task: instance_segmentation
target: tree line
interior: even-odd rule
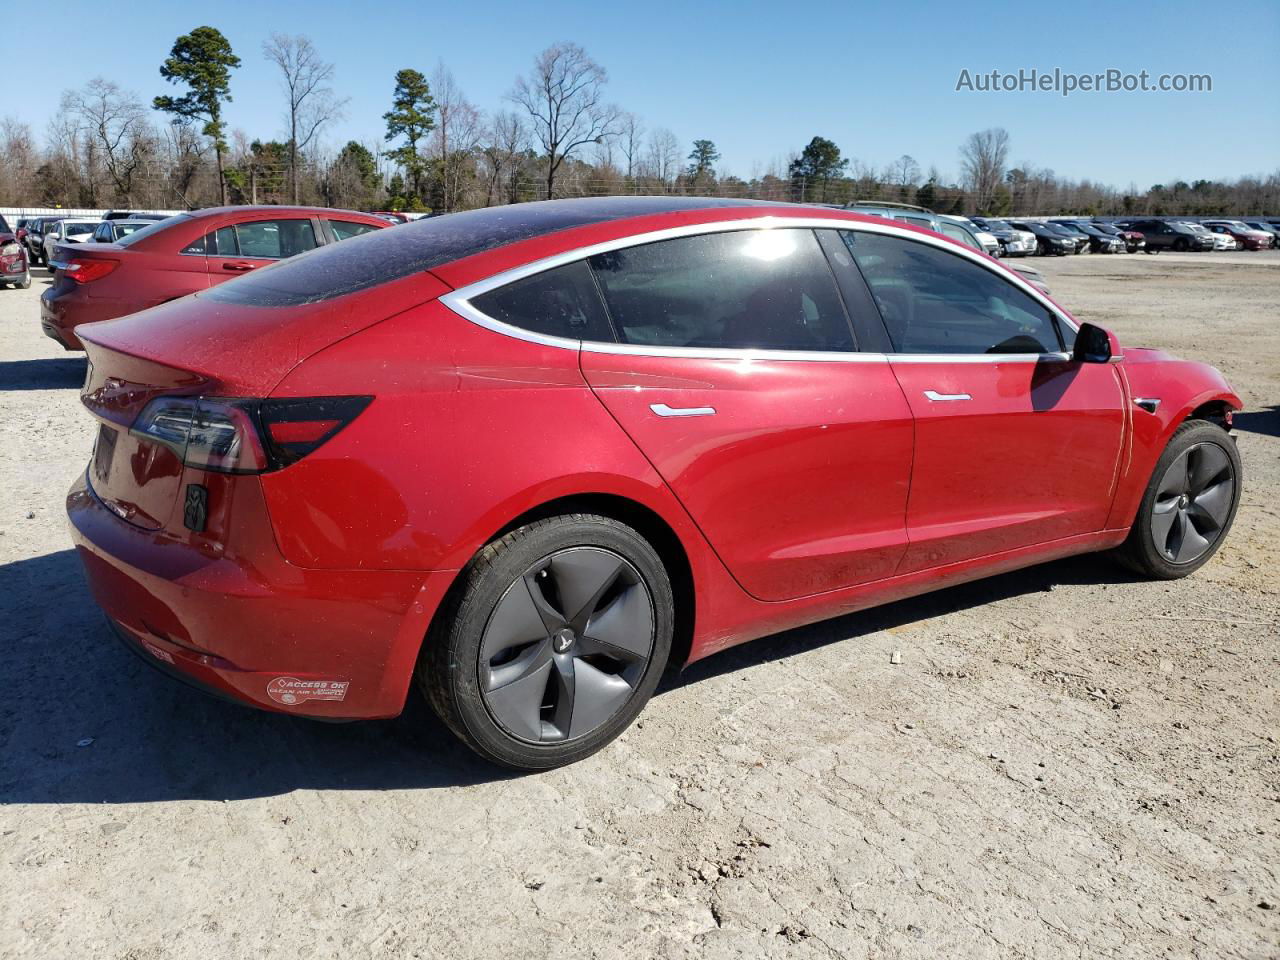
[[[905,155],[880,168],[846,155],[831,139],[816,135],[803,148],[744,179],[720,167],[720,152],[711,138],[694,139],[687,152],[669,128],[647,128],[642,118],[607,101],[608,72],[579,45],[558,42],[537,55],[528,71],[516,78],[501,109],[485,112],[469,100],[443,62],[429,75],[408,66],[394,73],[380,141],[327,147],[325,137],[345,118],[348,101],[335,90],[335,68],[304,35],[272,34],[260,54],[279,71],[286,129],[279,139],[252,138],[242,130],[228,130],[224,115],[240,59],[220,30],[203,25],[177,38],[158,72],[175,90],[147,102],[101,75],[65,94],[41,144],[28,126],[11,119],[0,120],[0,206],[192,208],[221,203],[301,203],[352,208],[442,212],[552,197],[618,194],[689,194],[839,204],[861,199],[913,203],[946,213],[1027,216],[1053,213],[1163,215],[1280,213],[1280,172],[1226,182],[1200,180],[1122,190],[1087,180],[1071,180],[1028,162],[1011,164],[1008,131],[995,128],[974,133],[959,147],[960,176],[951,179]]]

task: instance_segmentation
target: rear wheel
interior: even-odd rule
[[[418,670],[419,683],[437,714],[467,745],[491,761],[524,770],[545,769],[577,761],[604,747],[627,727],[648,701],[666,665],[673,633],[674,607],[670,583],[660,557],[634,529],[606,517],[579,514],[549,518],[521,527],[484,548],[466,571],[431,633]]]
[[[1127,541],[1116,551],[1119,560],[1135,571],[1157,579],[1177,579],[1188,575],[1210,560],[1225,538],[1233,522],[1240,498],[1241,462],[1233,440],[1220,426],[1198,419],[1184,423],[1177,429],[1155,467]]]

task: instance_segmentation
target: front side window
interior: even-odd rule
[[[1045,306],[994,272],[963,257],[921,242],[871,233],[842,231],[842,236],[863,275],[878,306],[895,352],[913,354],[1036,354],[1063,350],[1056,320]]]
[[[588,266],[585,261],[576,261],[567,265],[529,276],[475,297],[471,302],[481,312],[506,324],[537,333],[575,340],[610,341],[614,339]]]
[[[811,229],[776,229],[717,232],[656,242],[598,254],[589,261],[617,335],[625,343],[667,347],[837,351],[853,350],[852,334],[831,270]]]
[[[946,236],[963,244],[971,248],[981,250],[981,246],[969,233],[959,226],[942,221],[939,224],[940,231]]]
[[[239,255],[248,258],[284,259],[313,249],[317,246],[313,227],[309,219],[292,220],[268,220],[237,224],[234,228],[239,248]]]

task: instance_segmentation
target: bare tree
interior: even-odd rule
[[[639,157],[644,131],[644,127],[639,117],[629,111],[621,114],[620,123],[619,143],[621,151],[626,160],[626,177],[634,180],[636,163]]]
[[[616,134],[618,108],[603,103],[603,90],[607,80],[606,71],[587,55],[584,49],[574,43],[559,43],[545,49],[537,58],[529,76],[518,78],[509,98],[524,108],[532,119],[534,132],[547,156],[547,199],[552,198],[556,176],[565,160],[584,144],[597,143]]]
[[[94,179],[98,163],[106,171],[114,186],[116,195],[128,205],[132,205],[133,178],[147,155],[149,135],[147,111],[137,95],[123,90],[113,82],[97,76],[82,90],[69,90],[62,93],[61,110],[73,125],[88,166],[84,173],[87,179]]]
[[[921,176],[920,167],[912,156],[904,154],[890,164],[887,173],[887,178],[889,182],[904,190],[917,185]]]
[[[334,65],[323,60],[309,39],[303,35],[291,36],[274,32],[263,46],[264,57],[280,69],[288,102],[287,110],[292,201],[296,204],[300,198],[298,158],[312,143],[323,126],[341,117],[347,100],[339,99],[328,84],[334,76]]]
[[[647,161],[650,175],[658,180],[662,192],[666,192],[678,173],[679,155],[679,142],[673,132],[665,128],[657,128],[651,134],[647,151]]]
[[[37,153],[30,126],[11,117],[5,117],[0,123],[0,201],[15,205],[25,203],[34,193],[34,176],[37,165]]]
[[[1009,134],[1002,128],[991,128],[970,135],[961,148],[962,171],[966,189],[971,193],[973,202],[979,212],[984,212],[989,208],[996,187],[1003,181],[1009,146]]]
[[[502,178],[502,168],[506,168],[506,182],[507,202],[512,203],[518,202],[519,172],[529,143],[527,130],[520,116],[510,111],[502,111],[495,116],[492,126],[491,140],[492,146],[486,150],[495,166],[495,191]]]
[[[458,207],[463,184],[468,171],[474,169],[474,153],[482,136],[482,116],[479,110],[465,98],[454,77],[441,62],[432,77],[431,84],[437,109],[435,126],[428,144],[428,151],[435,164],[440,188],[440,199],[443,212],[451,212]]]

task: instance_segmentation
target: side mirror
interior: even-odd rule
[[[1114,334],[1093,324],[1086,322],[1079,327],[1074,343],[1072,359],[1077,362],[1086,363],[1108,363],[1114,356],[1119,357],[1119,344]]]

